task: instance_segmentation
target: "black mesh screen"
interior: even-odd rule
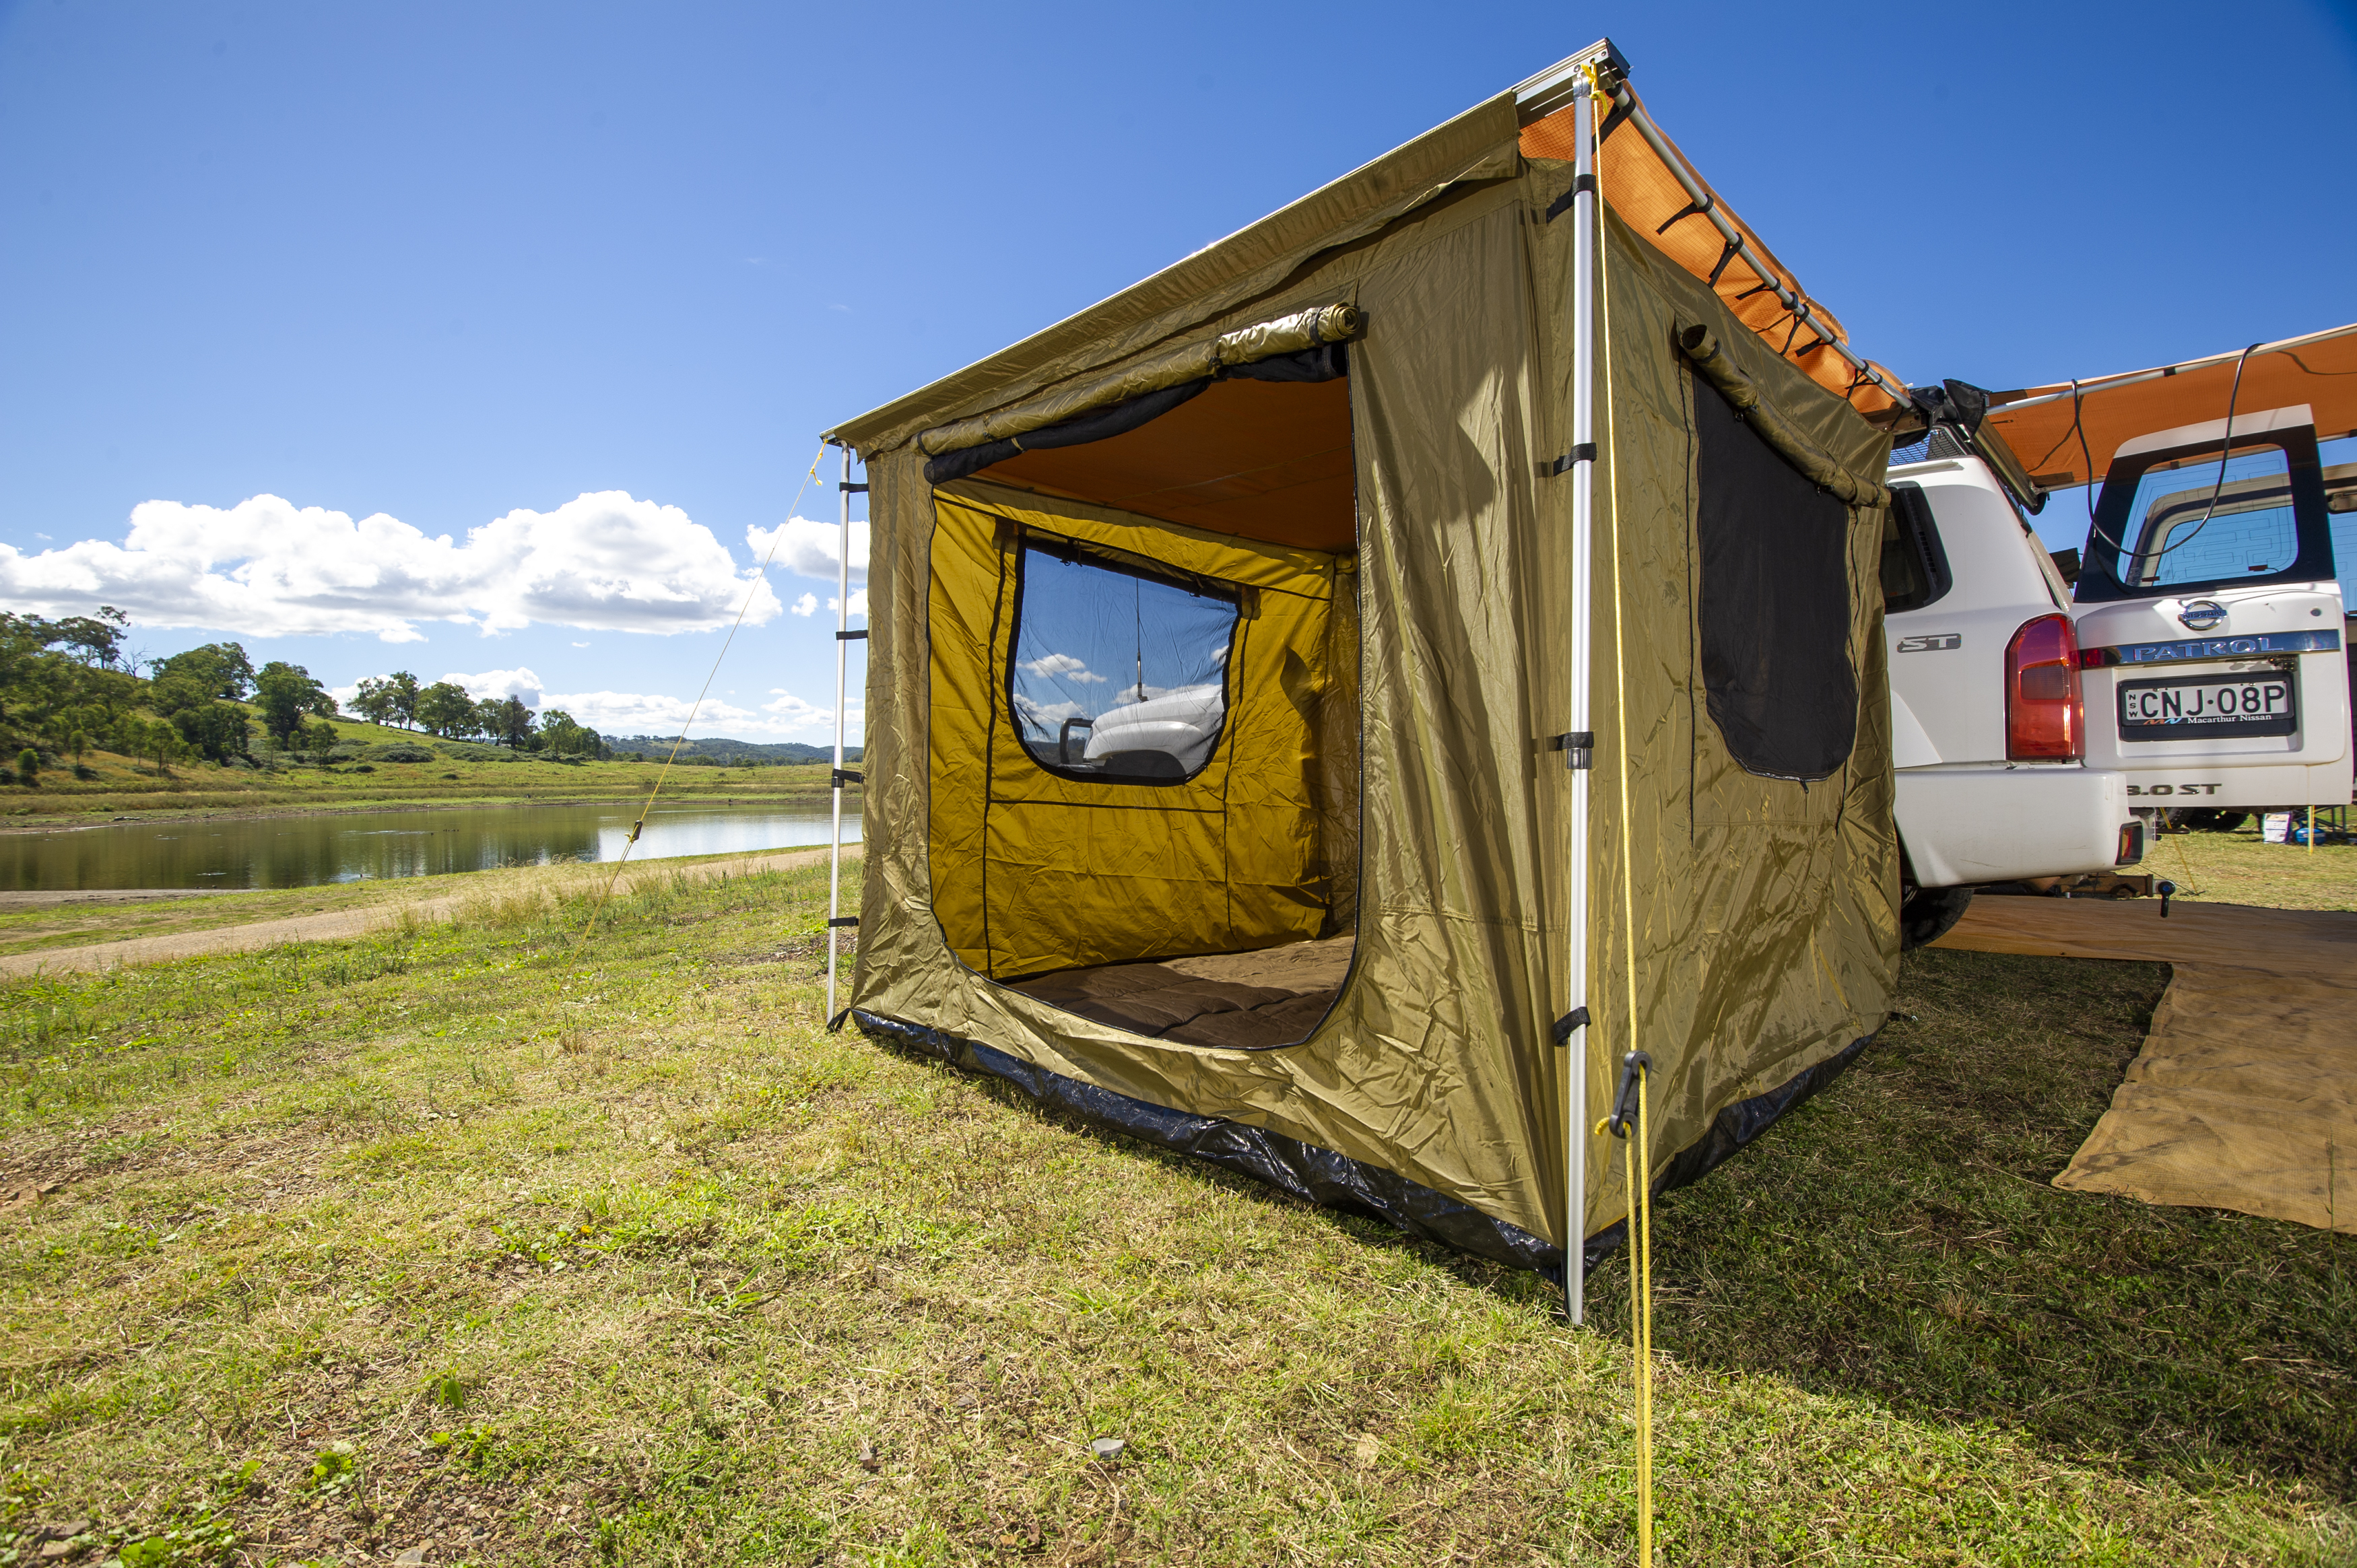
[[[1846,566],[1848,507],[1795,470],[1743,423],[1717,390],[1697,377],[1693,393],[1697,437],[1697,536],[1700,553],[1699,642],[1708,711],[1736,761],[1753,774],[1806,781],[1825,778],[1843,766],[1855,742],[1858,694],[1848,648],[1850,593]]]

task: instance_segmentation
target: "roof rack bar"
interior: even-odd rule
[[[2074,387],[2003,403],[1992,398],[1988,412],[2022,410],[2232,362],[2246,352],[2253,357],[2283,351],[2356,333],[2357,322],[2255,346],[2248,350],[2232,350],[2165,367],[2083,381]]]
[[[1858,376],[1876,383],[1903,407],[1910,403],[1908,388],[1859,355],[1833,333],[1831,324],[1816,315],[1806,297],[1784,284],[1775,270],[1762,260],[1711,197],[1698,176],[1668,140],[1623,81],[1614,90],[1614,106],[1626,114],[1699,210],[1719,233],[1726,245],[1742,259],[1796,319],[1795,326],[1808,325],[1824,346],[1841,357]]]

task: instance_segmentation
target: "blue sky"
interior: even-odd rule
[[[2173,360],[2357,317],[2357,209],[2338,195],[2357,136],[2357,9],[2347,4],[1745,7],[1661,5],[1578,13],[1550,5],[901,6],[259,4],[16,0],[0,16],[0,539],[58,581],[112,561],[145,596],[135,642],[153,654],[229,635],[339,684],[400,666],[425,677],[526,671],[610,730],[660,729],[698,689],[756,556],[791,515],[832,519],[834,471],[794,506],[822,428],[995,349],[1168,263],[1609,31],[1666,128],[1869,352],[1913,380],[1954,376],[1996,388]],[[716,687],[727,708],[699,732],[819,740],[831,731],[832,628],[823,528],[793,529]],[[2068,496],[2041,522],[2058,544],[2078,542]]]

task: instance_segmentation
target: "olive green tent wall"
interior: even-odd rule
[[[1572,1240],[1598,1237],[1626,1212],[1614,1144],[1590,1136],[1586,1213],[1566,1222],[1566,1073],[1584,1069],[1591,1108],[1609,1101],[1620,1055],[1633,1044],[1652,1054],[1657,1181],[1705,1169],[1823,1078],[1879,1027],[1895,964],[1897,871],[1877,563],[1885,437],[1734,318],[1713,291],[1616,221],[1606,223],[1591,650],[1594,759],[1587,996],[1566,998],[1569,774],[1551,738],[1566,726],[1570,500],[1553,462],[1569,445],[1571,226],[1548,217],[1572,181],[1568,165],[1518,155],[1511,102],[1489,104],[1356,177],[1357,195],[1323,193],[1328,228],[1290,220],[1250,255],[1198,257],[1082,317],[835,432],[864,456],[872,489],[864,882],[852,1014],[864,1026],[1003,1076],[1084,1113],[1479,1251],[1554,1273]],[[1035,398],[1253,323],[1336,301],[1355,304],[1366,325],[1348,349],[1358,516],[1360,851],[1355,964],[1330,1014],[1300,1045],[1254,1052],[1176,1045],[1098,1024],[986,979],[959,961],[934,915],[928,610],[935,505],[920,431]],[[1695,618],[1694,399],[1716,394],[1676,340],[1696,325],[1715,334],[1720,375],[1760,403],[1754,427],[1856,478],[1846,518],[1857,739],[1839,773],[1809,786],[1748,774],[1728,757],[1699,689]],[[1553,1041],[1554,1022],[1578,1002],[1594,1020],[1567,1050]]]

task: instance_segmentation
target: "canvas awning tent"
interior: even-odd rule
[[[1561,1277],[1574,1242],[1600,1252],[1630,1208],[1605,1113],[1628,1050],[1650,1055],[1654,1187],[1692,1180],[1828,1079],[1881,1026],[1896,961],[1898,878],[1878,569],[1888,439],[1870,420],[1905,399],[1684,163],[1601,44],[1091,309],[833,431],[866,465],[871,532],[863,874],[850,1017],[1093,1119],[1480,1254]]]
[[[2150,434],[2224,419],[2230,405],[2244,414],[2307,406],[2319,440],[2357,435],[2357,323],[2352,325],[2143,371],[1989,394],[1987,424],[1998,432],[2038,485],[2050,490],[2099,480],[2124,443]]]

